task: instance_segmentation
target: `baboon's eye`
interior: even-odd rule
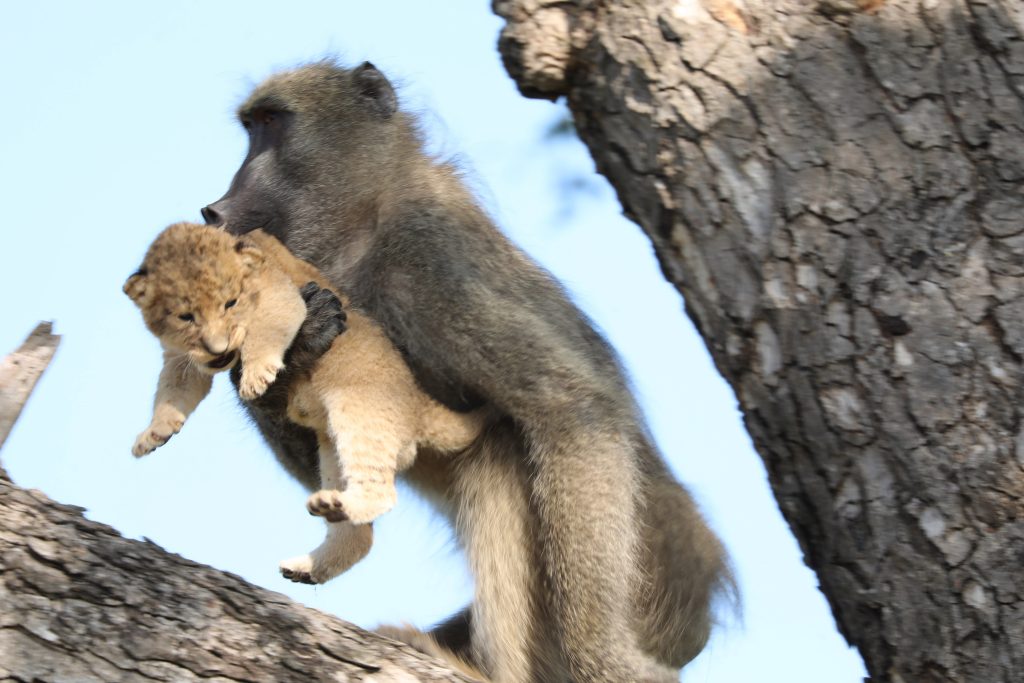
[[[227,301],[224,306],[225,309],[229,309],[236,305],[237,301],[237,299],[232,299],[228,301]]]
[[[194,322],[195,319],[192,313],[179,314],[178,318],[183,321],[188,322]]]
[[[266,126],[270,125],[276,121],[277,117],[274,111],[264,108],[258,108],[247,113],[241,120],[242,125],[246,130],[251,131],[253,127],[257,124],[262,126]]]

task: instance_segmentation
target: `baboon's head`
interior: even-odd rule
[[[245,238],[235,237],[219,229],[197,224],[179,223],[166,228],[152,243],[139,270],[128,278],[122,289],[140,308],[147,326],[167,350],[187,355],[198,368],[211,374],[230,368],[238,359],[238,350],[245,336],[245,321],[253,309],[255,292],[247,291],[246,285],[256,268],[263,263],[263,254]]]
[[[368,61],[355,69],[345,69],[327,60],[275,75],[258,86],[238,110],[238,118],[249,134],[249,149],[225,196],[201,210],[205,221],[239,235],[259,227],[283,241],[294,250],[301,239],[295,235],[302,225],[321,227],[365,210],[378,190],[378,179],[387,172],[386,165],[395,156],[391,151],[401,131],[410,128],[398,110],[395,92],[387,78]]]

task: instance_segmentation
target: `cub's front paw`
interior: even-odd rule
[[[311,584],[321,583],[313,578],[313,559],[309,554],[282,561],[279,565],[279,570],[284,577],[296,583]]]
[[[262,395],[274,380],[279,372],[284,366],[278,359],[273,361],[250,361],[243,365],[241,377],[238,388],[238,394],[243,400],[250,401]]]
[[[132,448],[132,454],[137,457],[144,456],[167,442],[174,434],[178,433],[183,425],[184,420],[162,420],[151,423],[149,427],[138,435]]]

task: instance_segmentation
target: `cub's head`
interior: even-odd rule
[[[147,328],[159,338],[167,350],[188,355],[198,368],[212,374],[231,367],[237,360],[239,348],[245,336],[245,320],[254,303],[255,291],[247,291],[247,283],[264,261],[263,253],[244,237],[235,237],[220,229],[192,223],[179,223],[166,228],[152,243],[139,270],[128,278],[122,289],[141,309]]]

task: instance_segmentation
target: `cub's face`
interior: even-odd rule
[[[140,269],[127,280],[123,289],[140,308],[147,326],[167,350],[185,355],[200,369],[211,374],[228,369],[236,363],[246,331],[245,321],[253,306],[253,292],[247,292],[246,287],[262,260],[262,254],[242,238],[236,238],[219,229],[188,223],[173,225],[160,234],[151,246]]]

